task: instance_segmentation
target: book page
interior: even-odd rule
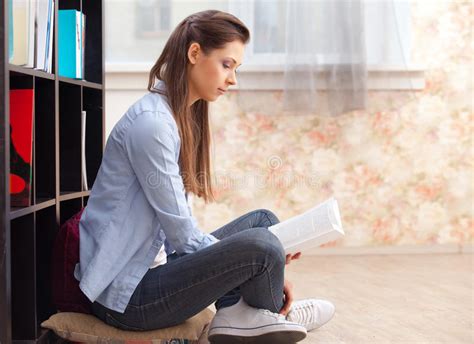
[[[333,197],[300,215],[294,217],[268,228],[278,237],[286,251],[294,253],[304,249],[318,246],[330,241],[336,240],[344,235],[340,218],[337,202]]]

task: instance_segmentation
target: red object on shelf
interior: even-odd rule
[[[19,207],[30,206],[31,202],[32,160],[33,136],[33,115],[34,89],[14,89],[10,91],[10,183],[11,205]]]
[[[79,261],[79,222],[82,214],[85,208],[82,209],[62,225],[56,237],[53,249],[52,260],[52,291],[53,301],[56,306],[58,311],[65,312],[75,312],[91,314],[91,306],[92,304],[79,288],[79,283],[74,276],[74,270],[76,265]]]

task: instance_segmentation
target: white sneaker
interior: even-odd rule
[[[208,335],[208,339],[211,343],[216,344],[252,343],[253,344],[261,343],[284,344],[294,343],[300,341],[306,337],[307,332],[305,327],[299,324],[292,322],[286,320],[284,315],[272,312],[268,310],[255,308],[248,305],[241,297],[237,303],[229,307],[222,308],[217,311],[210,325]]]
[[[333,316],[335,312],[335,306],[330,302],[325,300],[311,299],[305,299],[303,300],[293,302],[289,312],[288,313],[286,319],[292,322],[300,324],[306,327],[307,331],[319,328],[328,322]]]

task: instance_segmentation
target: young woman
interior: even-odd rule
[[[108,324],[124,330],[148,330],[169,327],[183,322],[215,302],[217,312],[210,326],[209,340],[214,343],[240,342],[244,337],[250,343],[293,343],[305,338],[307,331],[321,326],[333,317],[335,307],[328,301],[311,299],[293,302],[292,285],[284,279],[284,265],[300,254],[285,256],[281,243],[267,228],[279,221],[269,210],[257,210],[244,215],[208,235],[199,229],[187,203],[187,194],[191,192],[207,201],[212,199],[210,176],[208,102],[215,100],[237,82],[236,71],[243,58],[245,44],[249,41],[249,31],[241,21],[227,13],[211,10],[193,14],[182,21],[171,35],[160,57],[151,70],[147,94],[130,107],[113,129],[107,142],[101,166],[80,222],[80,261],[74,273],[82,291],[93,303],[93,313]]]

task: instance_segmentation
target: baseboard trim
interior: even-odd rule
[[[416,254],[474,254],[473,243],[461,245],[457,244],[448,244],[424,246],[409,245],[399,246],[390,246],[368,247],[348,247],[320,248],[307,252],[306,255],[393,255]]]

